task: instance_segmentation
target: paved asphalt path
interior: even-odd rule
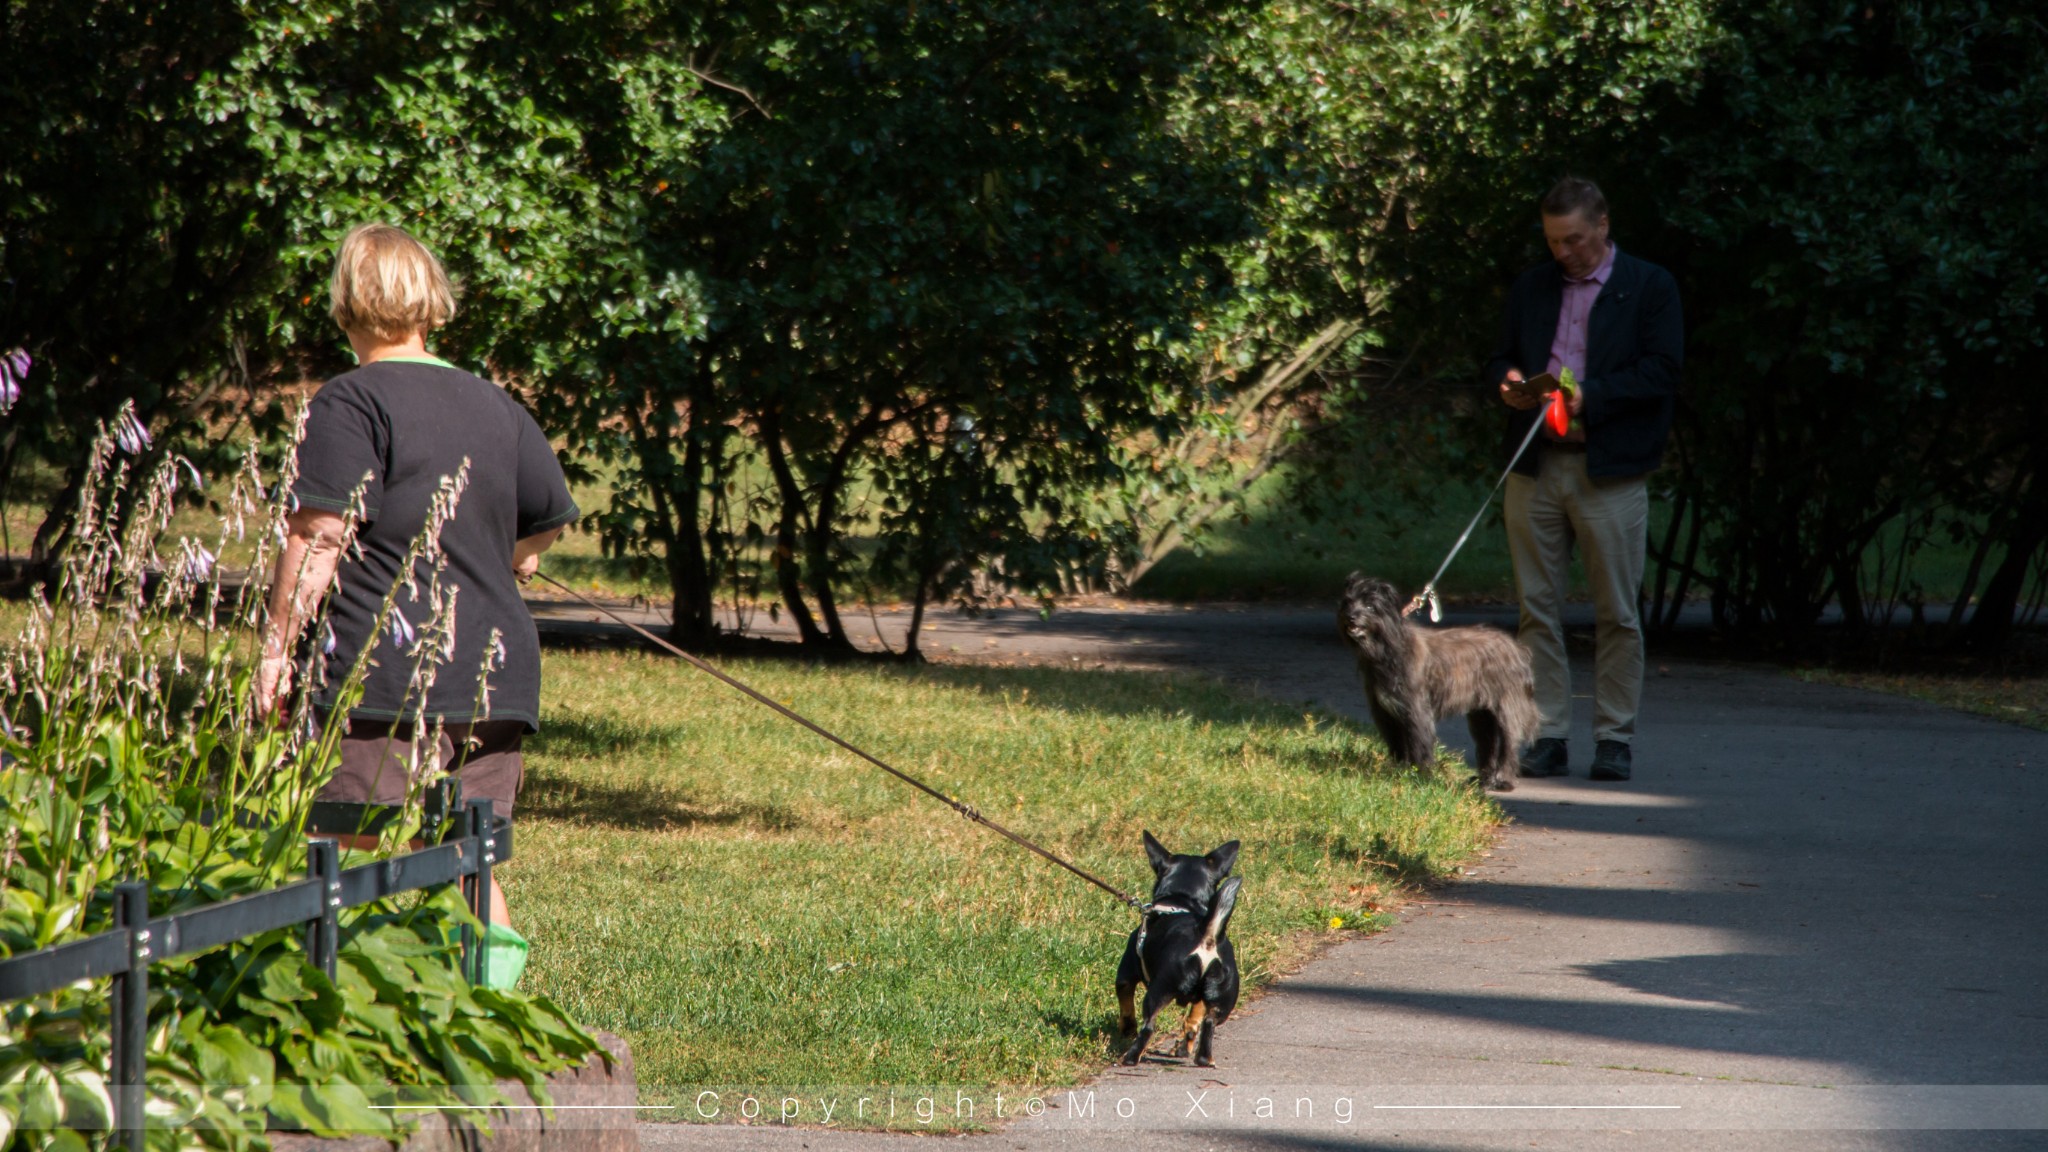
[[[1109,1072],[1072,1098],[967,1143],[985,1149],[2048,1149],[2048,735],[1886,696],[1805,683],[1771,669],[1659,659],[1652,654],[1633,783],[1588,781],[1590,699],[1579,700],[1570,779],[1526,782],[1502,800],[1513,818],[1494,851],[1384,934],[1340,944],[1245,1008],[1218,1034],[1218,1070],[1164,1062]],[[925,645],[937,657],[1194,669],[1365,719],[1354,675],[1328,609],[1107,607],[936,621]],[[643,1143],[707,1148],[905,1149],[907,1139],[802,1128],[645,1125]],[[903,617],[882,617],[891,642]]]

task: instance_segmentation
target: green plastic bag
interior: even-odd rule
[[[509,990],[515,987],[526,965],[530,949],[529,943],[521,934],[504,924],[492,923],[489,927],[485,938],[486,960],[486,985],[494,989]]]

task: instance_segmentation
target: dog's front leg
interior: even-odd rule
[[[1137,1021],[1133,995],[1137,986],[1144,981],[1144,968],[1138,952],[1139,931],[1133,930],[1117,969],[1115,983],[1119,1006],[1119,1035],[1129,1035],[1135,1030]]]
[[[1135,1065],[1139,1063],[1149,1045],[1153,1032],[1152,1017],[1148,1014],[1139,1030],[1134,1042],[1126,1049],[1121,1058],[1121,1063],[1125,1065]]]

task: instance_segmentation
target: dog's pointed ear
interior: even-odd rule
[[[1156,874],[1163,875],[1171,864],[1171,853],[1147,830],[1142,832],[1143,840],[1148,860]]]
[[[1216,848],[1207,854],[1205,859],[1216,871],[1217,879],[1220,880],[1230,875],[1239,853],[1240,841],[1233,840]]]

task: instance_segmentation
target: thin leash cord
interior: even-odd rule
[[[590,607],[601,612],[666,651],[757,702],[949,806],[960,815],[991,830],[1107,892],[1126,905],[1142,912],[1148,905],[985,816],[971,805],[946,795],[735,678],[706,661],[683,650],[628,619],[543,572],[535,572],[538,577]]]
[[[1439,568],[1422,590],[1411,601],[1402,614],[1409,615],[1427,604],[1432,622],[1442,619],[1436,588],[1437,584],[1468,540],[1513,470],[1543,426],[1540,413],[1499,478],[1452,547]]]

